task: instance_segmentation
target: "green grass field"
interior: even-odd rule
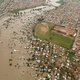
[[[50,40],[55,43],[63,47],[67,48],[71,48],[73,43],[73,39],[69,38],[71,37],[64,36],[56,32],[52,32],[50,38],[51,36]]]
[[[49,30],[46,34],[44,33],[40,30],[41,24],[40,24],[36,26],[35,29],[35,37],[42,39],[42,40],[47,39],[48,39],[49,34]]]
[[[37,24],[37,27],[36,25],[34,29],[35,37],[38,38],[39,38],[43,40],[47,40],[53,42],[51,43],[55,43],[63,47],[70,49],[72,47],[73,43],[74,40],[71,38],[67,36],[65,36],[59,33],[52,30],[52,29],[54,26],[54,24],[48,22],[48,26],[49,28],[47,32],[45,33],[43,33],[40,29],[40,24],[42,23],[39,23],[39,27]]]

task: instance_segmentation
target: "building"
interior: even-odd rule
[[[80,50],[80,39],[78,40],[77,40],[75,44],[76,44],[76,49],[79,50]]]
[[[55,25],[54,30],[61,33],[66,35],[75,37],[76,35],[76,31],[77,33],[76,29],[70,28],[72,27],[67,27],[63,26]]]

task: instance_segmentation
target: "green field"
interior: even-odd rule
[[[35,26],[34,30],[34,34],[36,38],[39,38],[43,40],[52,41],[50,42],[55,43],[63,47],[70,49],[72,46],[74,40],[70,37],[69,36],[65,36],[60,33],[54,31],[51,29],[55,26],[51,23],[48,23],[48,28],[49,26],[48,32],[47,32],[44,34],[40,29],[41,22],[40,24],[39,22],[39,24]]]
[[[35,30],[35,37],[38,38],[42,39],[42,40],[46,39],[44,40],[49,40],[49,30],[46,34],[41,31],[40,30],[41,24],[39,24],[35,27],[34,32]]]
[[[51,36],[50,40],[55,43],[63,47],[67,48],[71,48],[73,43],[73,39],[72,39],[69,37],[64,36],[56,32],[52,32],[50,38]]]

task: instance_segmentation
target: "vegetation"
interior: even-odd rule
[[[72,44],[73,44],[73,40],[69,37],[64,36],[59,33],[55,32],[52,32],[50,38],[51,41],[56,43],[57,44],[58,44],[63,47],[67,48],[71,48]]]
[[[67,36],[65,36],[57,32],[56,32],[53,30],[51,29],[55,26],[54,25],[53,23],[49,23],[48,21],[47,25],[48,23],[48,31],[46,33],[41,31],[40,29],[42,25],[43,26],[41,23],[37,24],[34,29],[34,36],[37,38],[39,38],[43,40],[47,40],[53,42],[51,43],[55,43],[63,47],[70,49],[71,48],[73,43],[73,39]]]
[[[16,14],[19,13],[19,9],[15,9],[15,10],[9,12],[14,13]]]
[[[63,76],[67,75],[66,79],[67,78],[66,80],[69,80],[68,76],[69,78],[70,76],[71,80],[76,80],[74,75],[72,71],[73,70],[65,67],[64,67],[60,69],[60,73],[59,78],[58,80],[64,80]]]
[[[64,0],[60,0],[56,2],[59,3],[62,5],[66,2]]]
[[[43,24],[40,24],[36,26],[35,29],[35,37],[38,37],[42,39],[42,40],[47,39],[48,39],[49,33],[47,32],[46,34],[41,31],[40,28],[42,25]]]
[[[70,61],[72,61],[75,55],[75,53],[71,51],[67,51],[67,57],[68,57]]]
[[[15,9],[11,11],[9,11],[9,12],[17,14],[19,14],[19,11],[27,9],[28,8],[25,8],[21,9]]]
[[[38,22],[42,22],[44,19],[42,15],[41,17],[37,19]]]

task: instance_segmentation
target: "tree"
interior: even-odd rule
[[[38,22],[42,22],[44,19],[42,15],[41,17],[37,19]]]

